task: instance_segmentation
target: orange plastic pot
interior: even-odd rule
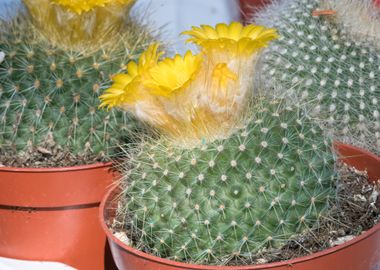
[[[105,257],[106,237],[98,221],[98,212],[101,199],[112,185],[116,176],[111,169],[111,163],[99,163],[97,164],[71,167],[34,169],[26,168],[12,168],[4,167],[0,168],[0,257],[5,257],[23,260],[60,262],[80,270],[100,270],[105,268]]]
[[[271,0],[239,0],[241,16],[242,21],[245,23],[249,23],[250,20],[258,10],[267,4],[271,2]]]
[[[380,223],[376,226],[354,239],[339,246],[335,247],[307,256],[291,260],[281,262],[251,266],[216,266],[194,265],[177,262],[157,257],[144,253],[124,244],[113,235],[108,228],[107,224],[111,223],[114,217],[119,189],[115,188],[105,196],[100,207],[100,217],[102,226],[106,233],[117,267],[121,270],[210,270],[262,270],[266,269],[275,270],[380,270]],[[368,171],[372,181],[380,180],[380,158],[368,152],[352,146],[336,143],[335,148],[344,162],[359,169]]]

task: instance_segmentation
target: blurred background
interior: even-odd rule
[[[189,29],[192,25],[196,26],[202,24],[209,24],[214,25],[219,22],[225,22],[227,23],[236,20],[240,20],[240,15],[238,1],[234,0],[180,0],[138,0],[134,8],[133,12],[137,13],[141,13],[145,10],[149,10],[148,16],[147,16],[154,26],[165,26],[164,29],[163,38],[170,43],[172,43],[177,52],[183,52],[187,49],[183,41],[185,37],[179,37],[178,34],[185,30]]]
[[[197,26],[201,24],[207,24],[214,25],[220,22],[228,23],[232,21],[238,21],[250,16],[253,10],[269,0],[138,0],[133,10],[134,14],[144,14],[144,18],[146,18],[156,27],[165,26],[163,36],[167,42],[171,42],[179,53],[185,51],[185,45],[183,45],[183,38],[179,38],[178,34],[192,26]],[[0,17],[12,16],[19,5],[21,0],[0,0]]]

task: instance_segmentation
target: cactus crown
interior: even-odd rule
[[[264,89],[271,92],[273,87],[277,90],[276,95],[286,96],[297,102],[310,104],[314,109],[313,115],[325,123],[339,140],[353,142],[379,154],[380,140],[380,114],[379,110],[380,94],[380,78],[378,74],[380,64],[379,49],[365,38],[353,39],[354,34],[350,26],[345,27],[336,20],[347,15],[344,10],[337,9],[332,15],[318,16],[313,16],[313,11],[323,8],[321,4],[325,1],[309,0],[293,0],[291,1],[282,1],[274,3],[258,16],[257,21],[265,25],[278,28],[281,36],[264,54],[262,58],[262,64],[257,73]],[[328,1],[332,6],[338,8],[337,2],[345,2],[353,7],[358,5],[362,7],[355,10],[366,10],[366,1]],[[351,21],[356,23],[359,21],[350,17]],[[363,31],[368,30],[371,24],[366,29],[362,27]]]
[[[199,45],[201,52],[196,55],[189,52],[185,55],[157,61],[157,44],[153,44],[142,56],[138,62],[130,65],[127,74],[119,75],[113,86],[101,96],[103,106],[120,108],[131,111],[139,118],[158,128],[164,134],[161,138],[148,140],[142,144],[136,153],[132,153],[127,162],[123,183],[122,207],[117,210],[119,216],[135,241],[136,246],[160,256],[181,261],[212,264],[225,264],[235,257],[249,258],[252,253],[268,247],[279,247],[294,235],[314,225],[328,206],[329,198],[333,195],[334,163],[330,142],[324,139],[323,130],[312,122],[301,107],[287,105],[281,100],[269,100],[253,95],[251,78],[257,53],[271,40],[278,37],[275,30],[253,25],[245,27],[233,22],[230,26],[219,24],[215,28],[208,26],[196,27],[184,33],[191,36],[190,41]]]
[[[218,24],[214,30],[209,26],[203,26],[184,33],[192,36],[189,40],[201,44],[201,52],[196,55],[189,51],[183,56],[178,55],[158,61],[159,55],[157,51],[158,44],[154,44],[145,52],[137,63],[131,63],[128,67],[129,74],[121,74],[115,77],[115,84],[101,96],[102,106],[109,107],[119,106],[133,113],[139,118],[158,128],[172,139],[187,145],[194,145],[203,140],[209,141],[226,136],[236,123],[246,109],[250,87],[249,72],[253,72],[254,61],[259,50],[267,45],[268,41],[277,37],[275,30],[252,25],[244,28],[240,23],[235,22],[230,25]],[[225,52],[220,49],[229,44]]]
[[[86,51],[84,52],[96,51],[107,43],[111,46],[116,43],[122,38],[125,38],[125,32],[131,29],[126,29],[128,18],[128,12],[135,0],[74,0],[23,0],[31,17],[31,21],[39,33],[45,37],[52,44],[65,50]]]
[[[103,89],[109,87],[112,75],[125,69],[128,63],[139,56],[145,45],[152,38],[146,29],[130,21],[124,26],[129,30],[119,35],[119,39],[100,47],[96,50],[77,51],[64,49],[56,46],[42,36],[30,21],[30,17],[21,13],[14,21],[9,22],[1,21],[0,44],[1,59],[0,68],[0,148],[2,152],[17,154],[40,147],[48,148],[53,145],[63,152],[81,156],[96,157],[106,157],[114,151],[116,146],[122,142],[127,131],[135,128],[135,124],[125,112],[106,112],[98,109],[99,103],[98,97]]]
[[[52,3],[62,6],[73,12],[80,14],[84,12],[87,12],[93,10],[94,8],[101,7],[114,4],[119,5],[128,5],[135,1],[136,0],[73,0],[51,0]]]

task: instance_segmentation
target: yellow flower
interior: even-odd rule
[[[157,52],[160,43],[152,43],[145,52],[141,54],[138,64],[132,61],[128,63],[127,68],[128,74],[117,74],[112,78],[114,82],[110,88],[106,90],[104,94],[99,97],[101,101],[101,108],[105,107],[110,108],[124,104],[131,104],[139,100],[144,98],[144,94],[141,90],[141,78],[149,69],[157,64],[158,59],[163,52]]]
[[[133,0],[52,0],[52,2],[61,6],[65,7],[71,11],[80,14],[83,12],[87,12],[97,7],[103,7],[109,4],[129,5],[131,3],[135,1]]]
[[[138,70],[136,62],[130,62],[127,67],[128,74],[119,74],[115,75],[112,79],[114,82],[110,88],[106,90],[104,94],[99,97],[101,101],[100,108],[107,107],[109,109],[113,107],[118,106],[125,103],[133,103],[138,99],[139,95],[138,96],[139,81],[137,80],[138,76]]]
[[[152,43],[145,52],[140,55],[139,62],[138,70],[140,75],[146,72],[157,64],[158,60],[162,55],[165,52],[158,52],[158,47],[159,49],[160,44],[156,42],[157,43]]]
[[[189,50],[184,57],[178,54],[173,58],[167,58],[157,63],[157,65],[148,70],[146,75],[143,79],[143,84],[153,92],[151,93],[161,96],[168,96],[177,91],[185,89],[194,79],[200,69],[201,65],[201,57],[198,55],[194,55]]]
[[[192,42],[202,47],[206,50],[211,50],[215,49],[222,52],[229,52],[235,55],[250,55],[260,50],[261,48],[266,47],[271,40],[278,38],[278,35],[276,29],[270,28],[266,28],[262,26],[252,25],[244,26],[238,22],[232,22],[229,26],[223,23],[217,24],[215,28],[208,25],[203,25],[200,27],[192,27],[192,30],[186,31],[181,34],[192,36],[186,42]]]

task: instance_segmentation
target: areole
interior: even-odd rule
[[[286,270],[318,270],[322,269],[331,270],[378,270],[380,266],[380,223],[356,238],[341,245],[307,256],[291,260],[274,263],[250,266],[216,266],[194,265],[172,261],[153,256],[140,251],[128,246],[115,237],[108,228],[107,223],[112,221],[117,202],[116,198],[119,192],[116,186],[113,190],[110,190],[103,200],[100,207],[100,217],[102,226],[106,233],[116,263],[119,269],[124,270],[174,270],[178,269],[195,270],[257,270],[261,269]],[[334,147],[339,154],[341,160],[349,165],[354,167],[359,170],[367,170],[370,180],[375,181],[380,180],[380,157],[359,148],[337,142]]]

